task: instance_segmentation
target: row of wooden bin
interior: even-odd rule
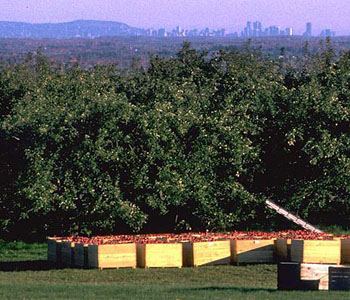
[[[48,238],[48,260],[57,263],[61,263],[65,266],[87,268],[104,268],[141,267],[145,268],[154,267],[193,267],[207,265],[213,265],[255,263],[275,263],[279,261],[293,261],[303,263],[324,263],[331,264],[350,263],[350,240],[292,240],[281,239],[275,240],[234,240],[203,242],[190,242],[155,244],[116,244],[90,245]]]

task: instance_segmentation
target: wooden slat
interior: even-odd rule
[[[160,268],[175,267],[180,268],[183,264],[183,249],[181,243],[172,243],[170,244],[137,244],[137,252],[138,260],[137,258],[138,267],[142,267],[149,268],[156,267]]]
[[[87,268],[88,266],[88,245],[86,244],[80,243],[76,243],[74,249],[74,266],[76,267],[83,268]]]
[[[232,259],[234,263],[271,263],[275,262],[274,254],[275,250],[275,241],[271,239],[272,240],[236,240],[232,241]]]
[[[350,262],[350,239],[342,239],[341,242],[341,263],[344,264],[349,264]]]
[[[282,262],[286,262],[290,261],[291,251],[291,239],[276,239],[275,242],[275,257],[277,260],[278,261]]]
[[[120,268],[129,267],[136,268],[136,244],[112,244],[110,245],[88,245],[88,266],[91,268],[98,268],[102,269],[107,268]]]
[[[75,244],[74,242],[66,241],[62,241],[61,244],[61,257],[62,265],[66,266],[67,267],[73,267],[74,265],[74,250]]]
[[[48,238],[47,241],[47,260],[51,262],[55,262],[57,261],[56,246],[56,240],[51,238]]]
[[[56,263],[57,261],[58,254],[57,251],[57,243],[56,239],[52,238],[47,238],[47,244],[48,248],[47,253],[47,259],[48,261]]]
[[[59,264],[60,262],[61,264],[61,246],[62,238],[50,237],[48,237],[47,240],[48,249],[47,252],[47,257],[48,261]]]
[[[186,267],[192,267],[193,265],[193,243],[191,242],[184,242],[183,245],[183,266]]]
[[[341,257],[340,242],[339,240],[293,240],[291,248],[291,260],[295,262],[305,263],[328,264],[340,264]]]
[[[183,243],[184,257],[184,266],[192,266],[215,265],[223,265],[231,263],[231,241],[227,240],[227,241],[200,242],[189,242]]]

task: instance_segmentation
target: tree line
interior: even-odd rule
[[[113,233],[257,229],[279,229],[291,225],[266,208],[263,201],[271,199],[317,225],[339,225],[346,228],[350,217],[350,52],[335,54],[329,40],[318,53],[311,53],[305,48],[304,54],[294,61],[284,60],[283,51],[277,60],[263,55],[258,49],[250,50],[249,45],[240,51],[219,51],[211,55],[193,49],[186,42],[176,56],[171,58],[151,56],[149,68],[122,72],[112,65],[97,66],[88,70],[75,66],[67,68],[53,64],[41,54],[30,56],[22,63],[3,66],[0,70],[0,222],[2,239],[27,238],[39,239],[49,235],[85,234],[90,235]]]

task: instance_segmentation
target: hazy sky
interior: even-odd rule
[[[184,28],[202,28],[206,26],[213,28],[225,28],[230,31],[241,31],[245,25],[247,20],[261,20],[263,27],[278,25],[282,28],[289,26],[293,27],[298,35],[305,31],[305,23],[309,21],[313,23],[313,34],[318,34],[322,29],[329,28],[337,32],[337,35],[344,34],[350,34],[350,0],[222,0],[0,0],[0,21],[20,21],[37,23],[46,22],[59,22],[83,19],[106,20],[123,22],[133,26],[145,28],[153,28],[165,27],[169,29],[179,25]]]

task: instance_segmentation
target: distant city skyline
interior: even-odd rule
[[[190,29],[184,28],[179,25],[174,28],[170,30],[160,27],[161,28],[153,28],[145,29],[146,35],[150,36],[161,37],[189,37],[202,36],[223,37],[227,36],[232,37],[256,37],[279,36],[294,36],[296,35],[293,27],[282,28],[277,24],[271,24],[265,27],[259,20],[253,21],[248,20],[246,24],[242,31],[234,32],[227,32],[225,28],[217,29],[212,29],[208,27],[204,28],[200,28]],[[336,37],[336,32],[329,28],[325,28],[321,30],[323,31],[317,33],[312,30],[313,25],[310,21],[305,24],[305,29],[303,33],[298,35],[302,35],[306,37],[315,37],[319,36],[324,37]]]
[[[127,24],[119,22],[91,20],[77,20],[72,22],[50,23],[30,23],[18,22],[0,21],[0,38],[56,38],[60,39],[65,38],[96,38],[106,36],[147,36],[163,38],[172,37],[238,37],[249,38],[260,37],[283,36],[295,36],[294,31],[292,27],[282,28],[277,25],[271,25],[266,27],[259,21],[247,21],[246,25],[241,32],[228,32],[224,29],[213,29],[208,27],[204,28],[189,29],[178,26],[169,31],[164,28],[146,28],[131,27]],[[319,34],[314,34],[312,30],[312,22],[307,22],[303,36],[308,37],[316,36],[327,37],[333,37],[337,34],[327,27]]]
[[[293,28],[295,35],[302,35],[305,31],[305,24],[311,21],[313,35],[319,35],[322,30],[328,29],[335,31],[337,35],[350,35],[350,0],[344,0],[233,0],[136,0],[132,1],[127,0],[71,0],[0,0],[0,21],[18,21],[34,23],[47,23],[67,22],[80,19],[91,20],[103,20],[123,22],[131,26],[143,28],[163,28],[171,30],[179,25],[190,30],[200,28],[226,29],[227,33],[236,32],[240,33],[248,20],[254,21],[258,20],[265,26],[277,25],[284,29]]]

